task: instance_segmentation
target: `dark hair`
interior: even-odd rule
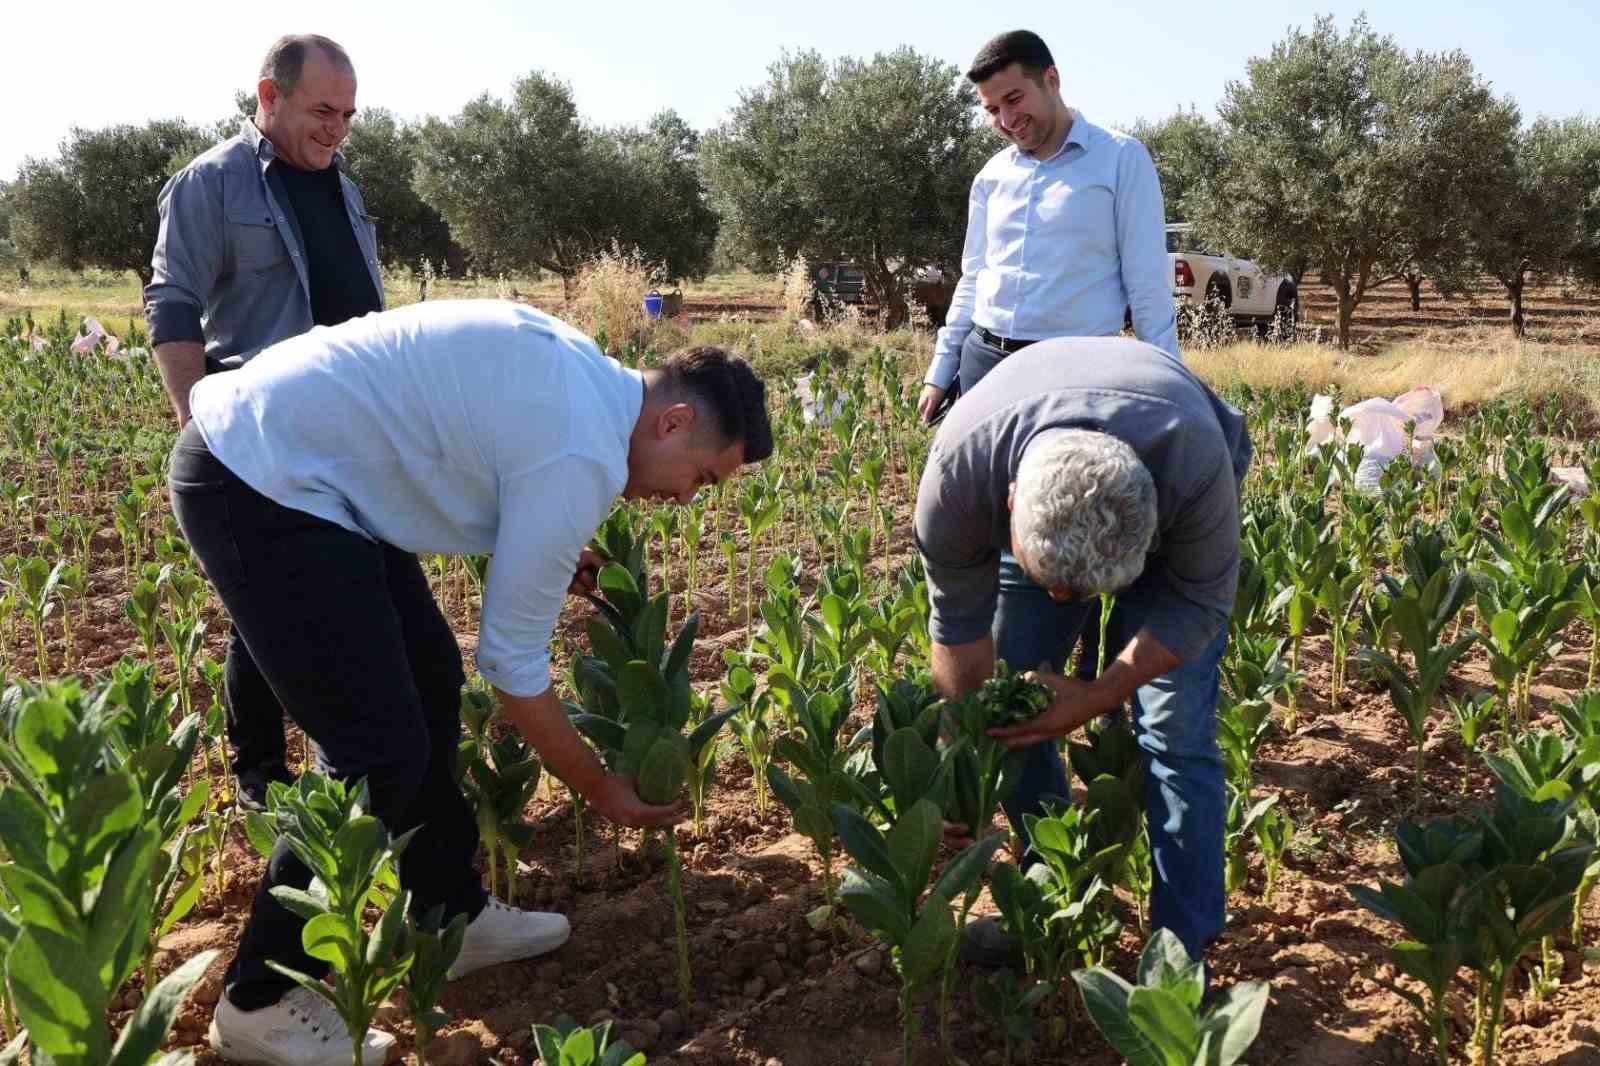
[[[1046,69],[1055,65],[1052,54],[1042,38],[1030,31],[1014,30],[999,35],[991,39],[979,50],[966,76],[973,84],[981,84],[1014,63],[1019,64],[1027,75],[1036,82],[1040,81]]]
[[[717,431],[725,442],[742,442],[745,463],[761,462],[773,453],[773,437],[765,398],[766,386],[745,360],[714,346],[699,346],[674,352],[660,368],[664,383],[669,391],[698,400],[697,407],[710,416],[708,428]]]
[[[269,49],[260,69],[259,78],[274,81],[284,96],[291,95],[303,73],[307,48],[316,47],[332,62],[353,71],[353,64],[343,47],[329,38],[314,34],[297,34],[280,37]]]

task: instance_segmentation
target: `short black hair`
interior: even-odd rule
[[[681,350],[670,356],[659,368],[668,391],[693,398],[702,412],[710,416],[710,426],[726,443],[743,442],[744,463],[761,462],[772,454],[774,446],[764,383],[745,360],[717,346],[698,346]]]
[[[1036,82],[1040,81],[1046,69],[1056,64],[1047,45],[1037,34],[1026,30],[1015,30],[1003,33],[991,39],[979,50],[965,76],[974,84],[981,84],[1014,63],[1020,65],[1028,76]]]
[[[354,67],[348,54],[340,44],[324,36],[313,34],[294,34],[280,37],[269,49],[260,69],[259,78],[273,81],[285,96],[291,96],[303,73],[307,50],[312,47],[319,49],[329,60],[352,71]]]

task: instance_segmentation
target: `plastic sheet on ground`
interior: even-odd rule
[[[1430,467],[1436,464],[1433,447],[1434,438],[1443,420],[1442,398],[1437,390],[1426,386],[1419,386],[1392,399],[1372,398],[1346,406],[1334,416],[1332,396],[1318,395],[1313,398],[1307,426],[1308,434],[1307,454],[1312,454],[1327,443],[1348,443],[1362,446],[1362,457],[1355,479],[1358,487],[1364,491],[1377,491],[1383,467],[1409,449],[1413,464]],[[1340,430],[1343,423],[1349,426],[1348,437]]]

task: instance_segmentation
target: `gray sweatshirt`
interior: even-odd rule
[[[1239,553],[1238,490],[1253,453],[1242,413],[1222,401],[1189,370],[1158,348],[1126,338],[1063,338],[1037,343],[1007,358],[955,404],[933,443],[917,496],[914,531],[927,568],[932,608],[930,634],[946,646],[967,643],[989,634],[997,605],[999,553],[1011,546],[1007,494],[1028,443],[1043,431],[1071,427],[1106,432],[1128,443],[1152,474],[1157,494],[1157,533],[1138,586],[1153,598],[1148,627],[1163,646],[1185,661],[1202,653],[1226,623],[1235,600]]]

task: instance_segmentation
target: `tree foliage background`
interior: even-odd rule
[[[766,84],[743,92],[729,119],[707,139],[706,174],[738,247],[751,264],[768,268],[802,255],[813,261],[853,260],[865,269],[869,293],[895,322],[904,316],[906,287],[914,271],[925,264],[943,265],[952,275],[959,266],[971,180],[1000,143],[981,120],[975,92],[954,67],[905,47],[865,60],[846,58],[829,65],[815,51],[787,55],[771,66]]]

